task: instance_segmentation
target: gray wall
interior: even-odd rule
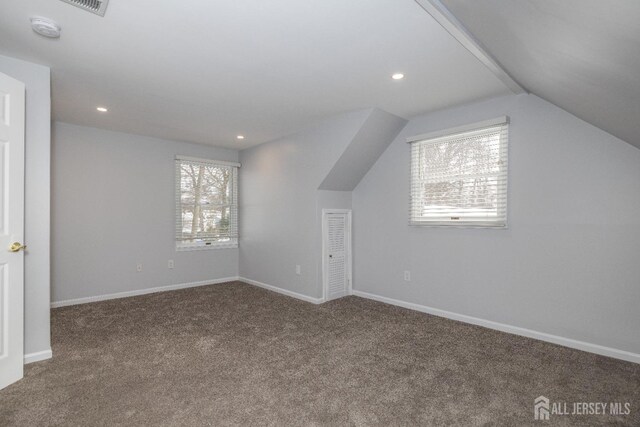
[[[49,68],[0,55],[0,71],[26,84],[26,123],[25,146],[25,242],[28,246],[28,250],[25,254],[24,284],[25,288],[25,311],[24,352],[28,354],[50,350],[50,310],[49,306],[50,296],[50,162],[51,132],[50,73]]]
[[[175,188],[174,159],[176,154],[231,161],[238,161],[237,151],[108,131],[56,122],[54,126],[52,185],[52,302],[185,283],[238,276],[238,249],[221,249],[175,252]],[[175,268],[171,270],[166,266],[170,258],[174,260]],[[136,272],[137,262],[143,263],[143,272]]]
[[[333,203],[349,204],[342,192],[318,191],[320,185],[371,113],[371,109],[344,114],[327,120],[319,125],[301,133],[249,149],[241,151],[240,188],[240,276],[319,299],[323,294],[319,282],[320,238],[318,212]],[[301,265],[301,274],[296,276],[295,265]]]
[[[638,306],[640,295],[640,150],[580,120],[566,112],[532,95],[506,97],[426,115],[412,119],[353,192],[355,255],[354,288],[366,292],[614,348],[640,353],[640,313]],[[507,230],[408,227],[409,147],[404,141],[406,137],[492,118],[506,114],[510,116],[509,226]],[[403,282],[403,270],[411,270],[412,282]]]

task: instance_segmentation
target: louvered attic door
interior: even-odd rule
[[[350,288],[350,212],[325,212],[323,215],[323,235],[324,277],[325,299],[328,300],[336,299],[349,294]]]

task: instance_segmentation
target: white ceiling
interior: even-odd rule
[[[192,0],[170,1],[146,0],[111,0],[104,19],[57,0],[0,0],[0,54],[52,66],[53,119],[65,122],[178,140],[183,140],[243,149],[296,131],[324,117],[354,109],[377,107],[404,118],[459,104],[508,93],[505,86],[412,0]],[[60,40],[48,40],[31,32],[28,17],[35,15],[53,18],[63,27]],[[399,70],[407,76],[403,81],[392,81],[389,76]],[[94,108],[99,105],[109,106],[108,114],[98,114]],[[236,134],[247,135],[243,142],[235,141]]]
[[[618,137],[640,148],[640,0],[524,0],[516,1],[494,0],[441,0],[445,5],[491,53],[513,77],[529,91]]]

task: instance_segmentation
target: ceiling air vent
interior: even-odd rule
[[[80,8],[101,16],[104,16],[109,0],[60,0],[62,1]]]

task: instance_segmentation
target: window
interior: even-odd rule
[[[508,116],[502,118],[442,132],[410,138],[411,151],[410,225],[443,226],[492,227],[506,227],[507,221],[508,122]]]
[[[238,243],[237,206],[237,176],[239,164],[227,162],[200,159],[178,156],[176,160],[176,247],[180,250],[237,247]]]

